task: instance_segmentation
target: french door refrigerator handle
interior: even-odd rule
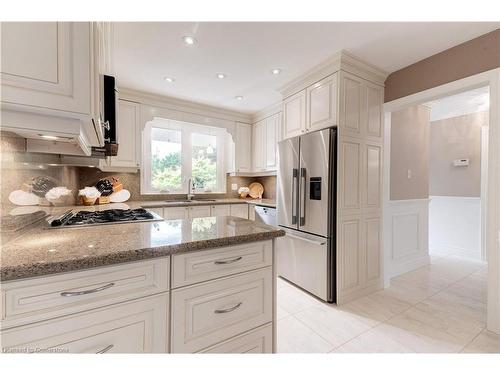
[[[298,169],[294,168],[293,170],[292,187],[292,195],[291,193],[292,199],[292,224],[297,224],[297,205],[298,197],[296,196],[297,192],[298,180]]]
[[[301,168],[300,175],[301,173],[301,197],[300,212],[301,212],[299,225],[301,226],[305,225],[305,213],[306,193],[306,168]]]

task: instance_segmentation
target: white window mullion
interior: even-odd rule
[[[190,188],[188,185],[190,177],[192,179],[192,147],[191,130],[183,129],[182,134],[182,166],[183,188],[183,193],[185,192],[187,193]]]

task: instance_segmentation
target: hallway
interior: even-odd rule
[[[486,330],[486,300],[487,268],[485,263],[453,256],[433,257],[431,264],[393,279],[389,288],[339,307],[323,303],[298,289],[282,279],[278,279],[278,352],[320,353],[333,352],[345,353],[404,352],[433,353],[500,353],[500,336]]]

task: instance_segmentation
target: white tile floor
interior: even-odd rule
[[[482,263],[452,256],[432,257],[432,264],[393,279],[389,288],[339,307],[323,303],[285,281],[278,279],[278,353],[305,353],[348,352],[364,353],[385,352],[409,352],[428,353],[435,352],[500,353],[500,335],[485,330],[486,312],[486,266]]]

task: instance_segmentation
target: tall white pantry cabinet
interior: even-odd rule
[[[386,73],[348,54],[341,52],[315,70],[291,83],[282,90],[283,98],[283,138],[288,138],[337,125],[338,134],[337,147],[337,230],[336,236],[337,254],[337,303],[342,304],[381,288],[383,284],[382,269],[382,206],[383,98]]]

